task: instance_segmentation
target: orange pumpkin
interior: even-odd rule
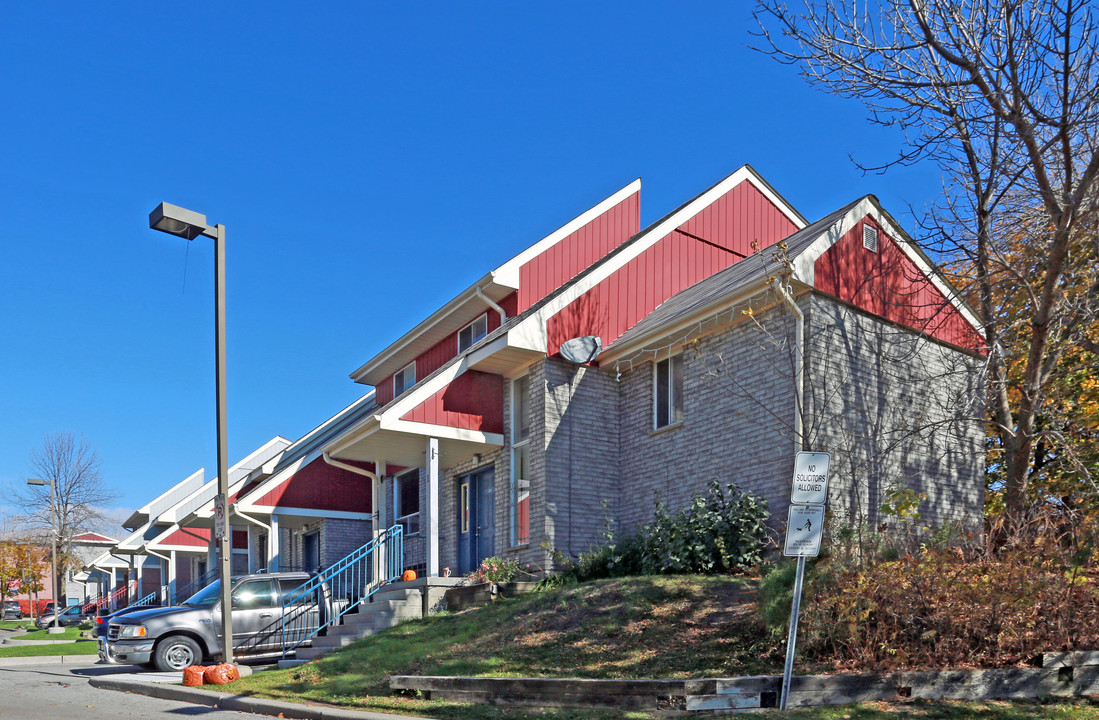
[[[402,579],[404,581],[411,581],[416,579],[418,574],[413,570],[410,569],[403,572]]]

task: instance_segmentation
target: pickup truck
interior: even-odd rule
[[[178,606],[151,609],[118,616],[109,620],[107,637],[99,650],[100,659],[108,663],[143,664],[164,671],[177,671],[194,664],[223,655],[221,624],[221,583],[220,579],[201,590]],[[234,656],[244,659],[283,655],[283,642],[290,646],[298,643],[332,617],[332,606],[327,587],[323,585],[303,599],[288,608],[285,627],[283,621],[283,598],[313,578],[315,574],[302,572],[275,572],[252,574],[231,578],[232,627]]]

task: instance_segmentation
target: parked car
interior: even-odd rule
[[[57,615],[57,625],[65,627],[79,625],[85,621],[89,621],[92,617],[89,613],[85,613],[81,605],[73,605],[65,608]],[[52,610],[39,616],[36,621],[36,626],[43,629],[53,626],[55,615]]]
[[[108,623],[108,636],[100,651],[100,660],[111,663],[146,664],[162,671],[177,671],[208,658],[223,656],[223,637],[221,631],[221,581],[215,581],[178,606],[135,612],[110,619]],[[332,605],[327,587],[322,585],[287,610],[284,624],[283,601],[291,593],[313,578],[316,574],[301,572],[276,572],[255,574],[231,578],[233,645],[234,656],[242,659],[279,656],[283,651],[283,643],[298,643],[332,617]]]
[[[17,620],[22,618],[22,609],[19,601],[13,600],[8,600],[3,602],[2,609],[2,620]]]
[[[133,605],[102,615],[97,615],[94,619],[94,628],[97,640],[100,644],[100,649],[102,652],[103,647],[102,643],[106,640],[108,632],[109,622],[111,619],[138,612],[159,608],[159,605],[143,605],[141,606]]]

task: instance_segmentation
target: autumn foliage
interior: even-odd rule
[[[821,560],[809,575],[806,601],[802,605],[799,652],[805,658],[827,663],[840,670],[883,671],[911,668],[983,668],[1022,665],[1043,652],[1099,648],[1099,568],[1095,561],[1094,544],[1090,539],[1070,538],[1051,527],[996,551],[969,552],[958,548],[924,546],[893,559],[861,564],[846,564],[834,558]]]

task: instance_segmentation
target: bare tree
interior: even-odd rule
[[[880,2],[808,0],[794,7],[782,0],[760,0],[756,13],[762,50],[784,62],[797,64],[808,81],[867,105],[873,122],[904,128],[908,146],[897,158],[876,168],[931,159],[944,171],[944,199],[924,224],[947,260],[957,260],[969,268],[970,296],[975,298],[988,351],[987,380],[990,419],[1001,442],[1005,500],[1009,516],[1018,524],[1026,519],[1028,485],[1037,447],[1057,439],[1039,422],[1062,355],[1070,347],[1099,351],[1093,333],[1099,313],[1099,275],[1094,264],[1099,238],[1094,231],[1099,170],[1099,50],[1095,45],[1096,11],[1090,0],[884,0]],[[1014,303],[1004,303],[1004,287],[1013,288]]]
[[[63,587],[62,579],[75,557],[72,551],[72,538],[80,533],[102,527],[105,516],[105,506],[117,498],[116,494],[105,485],[100,472],[101,462],[96,452],[85,438],[78,439],[71,433],[52,433],[45,438],[40,448],[32,453],[30,459],[31,467],[38,477],[51,483],[56,491],[56,520],[51,514],[51,487],[29,485],[14,492],[14,501],[25,512],[21,523],[27,527],[44,530],[48,534],[51,528],[56,528],[58,541],[58,574],[54,586],[60,592]]]

